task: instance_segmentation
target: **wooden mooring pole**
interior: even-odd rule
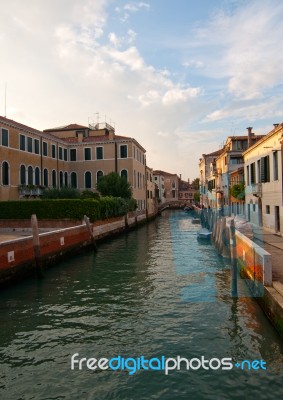
[[[38,278],[40,279],[44,277],[44,275],[41,257],[40,249],[39,236],[38,227],[38,223],[37,218],[35,214],[34,213],[31,217],[31,222],[33,238],[33,245],[35,257],[35,261],[37,274]]]
[[[90,237],[93,248],[96,253],[97,251],[97,247],[93,232],[91,225],[89,221],[89,219],[85,214],[84,216],[84,220],[88,230]]]
[[[230,242],[231,262],[231,289],[232,297],[237,297],[237,259],[236,244],[235,227],[235,223],[233,218],[230,223]]]

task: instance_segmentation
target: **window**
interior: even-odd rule
[[[52,154],[52,158],[54,158],[55,160],[56,156],[56,148],[55,144],[52,144],[51,153]]]
[[[243,159],[238,157],[231,157],[230,160],[230,164],[235,165],[235,164],[239,164],[243,163]]]
[[[43,142],[43,156],[48,156],[48,143],[47,142]]]
[[[127,170],[123,169],[121,172],[121,177],[126,179],[127,182],[128,180],[128,174]]]
[[[72,172],[70,177],[71,179],[71,187],[76,188],[77,188],[77,174],[74,172]]]
[[[59,183],[61,189],[64,185],[64,180],[63,173],[64,172],[60,171],[59,176]]]
[[[64,149],[64,161],[68,161],[68,153],[67,149]]]
[[[21,185],[25,185],[26,183],[26,167],[23,165],[21,165],[20,168],[20,183]]]
[[[2,129],[2,146],[8,147],[9,143],[8,144],[9,140],[8,135],[8,130],[6,129]]]
[[[246,174],[247,180],[246,184],[249,185],[250,183],[249,167],[250,166],[247,166],[246,169]]]
[[[35,154],[39,154],[40,153],[39,148],[39,140],[38,139],[34,139],[34,150]]]
[[[9,185],[9,166],[8,162],[4,161],[2,164],[2,184],[5,185]]]
[[[48,170],[46,169],[44,169],[44,174],[43,179],[45,188],[46,187],[48,187]]]
[[[91,148],[85,148],[84,151],[84,158],[87,162],[87,160],[91,160]]]
[[[64,174],[64,185],[67,186],[68,186],[68,175],[66,171]]]
[[[20,150],[25,151],[26,149],[26,137],[24,135],[20,135]]]
[[[120,158],[127,158],[127,145],[121,145],[120,148]]]
[[[34,181],[33,183],[33,170],[32,166],[29,166],[28,169],[28,185],[33,185]]]
[[[40,184],[40,171],[39,167],[36,167],[35,170],[35,185],[39,186]]]
[[[266,214],[270,214],[270,205],[266,205]]]
[[[57,180],[56,171],[54,170],[52,170],[52,184],[53,188],[56,188],[57,184]]]
[[[103,173],[101,170],[99,171],[97,171],[97,183],[101,177],[102,178],[104,174]]]
[[[33,150],[32,139],[33,138],[29,137],[27,139],[27,151],[31,153],[32,153]]]
[[[96,158],[97,160],[102,159],[103,159],[103,147],[96,147]]]
[[[257,180],[259,184],[261,181],[261,175],[260,164],[260,160],[258,160],[257,163]]]
[[[276,151],[274,152],[273,153],[273,176],[274,180],[278,180],[278,152]]]
[[[90,189],[92,186],[92,180],[91,173],[92,172],[88,171],[86,172],[85,173],[85,187],[86,189]]]
[[[261,158],[261,182],[270,182],[270,167],[269,156],[266,156]]]
[[[70,161],[76,161],[76,149],[70,149]]]
[[[62,147],[59,147],[58,151],[59,153],[59,160],[63,160],[63,151]]]
[[[251,163],[253,164],[250,164],[250,176],[251,182],[249,183],[254,184],[255,182],[255,163]]]

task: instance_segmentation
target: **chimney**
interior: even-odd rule
[[[79,132],[77,133],[78,141],[79,142],[83,142],[83,135],[84,137],[83,132]]]
[[[248,148],[252,146],[252,137],[254,134],[253,135],[252,130],[253,128],[251,127],[249,127],[247,128],[248,132]]]
[[[275,130],[279,125],[278,123],[274,123],[273,125]]]

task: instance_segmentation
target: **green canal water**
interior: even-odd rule
[[[220,258],[211,244],[198,243],[196,235],[197,227],[191,223],[190,217],[181,211],[165,211],[161,217],[143,227],[100,244],[97,255],[90,252],[76,257],[48,270],[44,280],[29,279],[0,293],[0,399],[24,400],[117,399],[277,399],[283,397],[283,344],[255,301],[250,297],[243,283],[239,281],[239,299],[231,298],[229,265]],[[194,359],[232,358],[233,368],[229,370],[217,369],[186,369],[184,365],[166,375],[164,370],[138,370],[130,375],[128,370],[92,370],[85,368],[71,370],[71,355],[79,352],[79,358],[144,357],[148,359],[165,357]],[[265,360],[267,369],[248,370],[246,363],[243,370],[233,365],[245,360]]]

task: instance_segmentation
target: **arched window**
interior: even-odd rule
[[[46,169],[44,169],[44,186],[47,187],[48,187],[48,170]]]
[[[2,164],[2,184],[5,185],[9,185],[9,166],[8,162],[4,161]]]
[[[36,167],[35,170],[35,185],[39,186],[40,184],[40,171],[39,167]]]
[[[52,170],[52,184],[53,188],[56,188],[57,184],[57,180],[56,171],[54,170]]]
[[[90,189],[92,186],[92,178],[91,173],[90,171],[86,171],[85,174],[85,187],[86,189]]]
[[[125,178],[127,182],[128,180],[128,174],[127,170],[123,169],[121,172],[121,177]]]
[[[97,182],[100,181],[98,180],[104,176],[103,171],[99,170],[98,172],[97,170]]]
[[[34,181],[33,183],[33,170],[32,166],[29,166],[28,169],[28,185],[33,185]]]
[[[67,186],[68,186],[68,174],[66,171],[64,174],[64,185]]]
[[[76,188],[77,188],[77,174],[74,172],[72,172],[70,178],[71,176],[71,187]]]
[[[25,185],[26,183],[26,167],[23,165],[21,165],[20,168],[20,183],[21,185]]]
[[[59,183],[61,189],[64,185],[64,178],[63,173],[64,172],[60,171],[59,176]]]

